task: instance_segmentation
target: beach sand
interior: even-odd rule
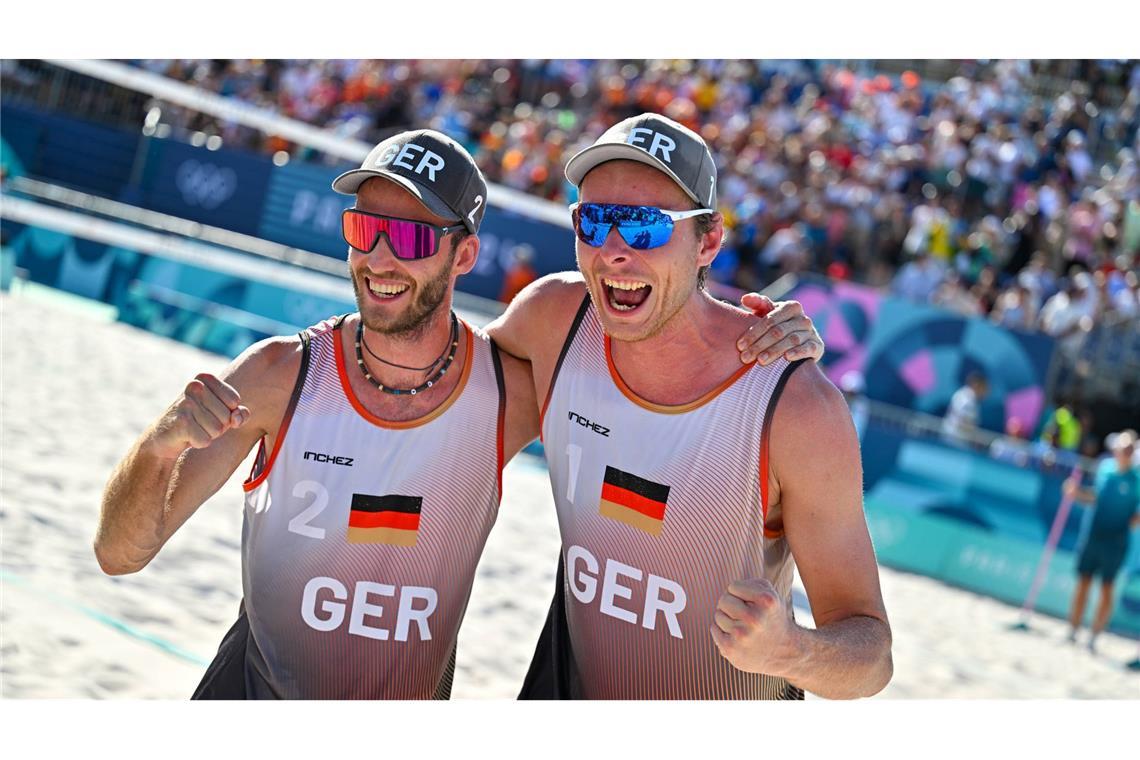
[[[248,470],[246,465],[187,522],[146,569],[131,576],[109,577],[101,572],[91,551],[102,490],[111,470],[135,438],[176,396],[196,372],[220,372],[227,360],[112,321],[108,309],[26,286],[0,297],[2,431],[0,435],[0,690],[4,698],[188,698],[235,615],[240,597],[241,481]],[[1036,615],[1030,634],[1006,629],[1019,618],[1014,607],[925,578],[881,568],[882,587],[894,634],[894,678],[879,698],[1140,698],[1140,676],[1123,665],[1140,655],[1138,642],[1106,633],[1095,656],[1082,647],[1065,644],[1066,623]],[[504,500],[481,562],[460,639],[453,697],[511,699],[518,691],[545,616],[553,585],[559,538],[543,460],[522,454],[505,469]],[[806,597],[797,581],[797,619],[806,618]]]

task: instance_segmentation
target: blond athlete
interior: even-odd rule
[[[562,536],[562,559],[554,604],[521,696],[534,698],[699,699],[801,698],[803,689],[825,697],[859,697],[880,692],[892,675],[891,635],[862,506],[862,476],[857,435],[842,396],[812,361],[741,366],[735,340],[754,318],[713,298],[700,286],[702,274],[718,253],[725,230],[716,206],[716,168],[702,138],[668,118],[645,113],[617,124],[567,164],[566,175],[581,191],[573,209],[580,274],[548,277],[525,289],[491,330],[499,346],[532,362],[536,398],[544,400],[541,427]],[[798,567],[811,605],[816,629],[801,627],[792,619],[790,597],[793,567]],[[551,332],[566,337],[560,346],[548,338]]]

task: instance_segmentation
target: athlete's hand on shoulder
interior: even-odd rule
[[[765,579],[747,579],[733,582],[719,599],[710,632],[721,655],[740,671],[779,675],[783,665],[789,658],[796,627],[789,614],[785,603],[777,593],[773,584]]]
[[[759,319],[740,336],[737,346],[741,353],[741,361],[746,364],[756,360],[763,366],[782,356],[791,361],[808,358],[818,360],[824,355],[824,344],[811,319],[804,312],[801,304],[797,301],[772,302],[768,297],[753,293],[748,293],[741,297],[741,303],[744,308],[753,312]]]
[[[175,458],[188,448],[205,448],[229,430],[240,427],[250,418],[250,410],[242,404],[238,392],[230,385],[209,373],[200,373],[187,384],[181,396],[172,404],[155,425],[149,443],[152,452],[162,458]]]

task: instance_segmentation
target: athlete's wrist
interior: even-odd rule
[[[139,450],[140,455],[157,463],[174,463],[189,447],[189,442],[172,438],[167,430],[155,428],[140,441]]]
[[[801,668],[807,656],[810,644],[809,639],[811,631],[802,627],[790,619],[786,626],[784,634],[773,651],[771,660],[773,664],[771,671],[767,675],[782,677],[792,680],[792,676]]]

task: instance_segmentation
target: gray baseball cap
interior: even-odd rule
[[[355,194],[367,179],[379,176],[396,182],[415,196],[432,212],[448,220],[462,222],[470,232],[477,233],[486,209],[487,183],[471,155],[456,141],[435,130],[421,129],[398,134],[383,141],[373,148],[359,168],[343,173],[333,181],[332,188],[337,192],[350,195]]]
[[[717,170],[710,151],[704,140],[694,132],[669,118],[653,113],[645,113],[627,119],[611,127],[592,145],[573,156],[566,165],[565,176],[578,187],[588,172],[603,162],[618,159],[634,160],[656,168],[669,176],[697,203],[707,208],[717,209]]]

